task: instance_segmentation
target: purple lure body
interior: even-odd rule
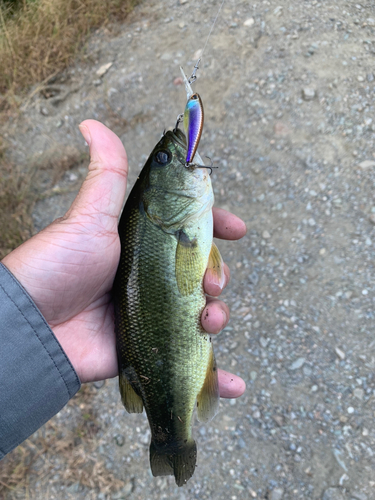
[[[184,128],[187,139],[187,149],[186,164],[192,163],[200,140],[203,127],[204,117],[203,105],[199,94],[195,93],[189,99],[186,105],[183,118]]]

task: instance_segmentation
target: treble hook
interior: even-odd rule
[[[213,162],[211,158],[207,156],[204,158],[208,158],[209,159],[211,163],[209,166],[205,165],[201,165],[192,163],[186,163],[185,166],[187,168],[191,167],[198,168],[205,168],[210,170],[210,171],[209,175],[211,176],[214,168],[218,168],[217,166],[213,166]]]

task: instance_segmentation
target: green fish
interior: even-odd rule
[[[206,271],[215,274],[218,280],[224,281],[223,263],[219,252],[213,241],[213,226],[212,207],[214,198],[208,169],[186,166],[186,137],[179,129],[165,133],[152,152],[140,174],[126,202],[119,224],[119,233],[121,241],[121,257],[113,288],[120,392],[124,406],[129,413],[141,413],[145,407],[151,430],[150,463],[153,476],[174,475],[178,486],[183,486],[195,471],[197,450],[192,434],[192,418],[195,407],[199,421],[206,422],[216,414],[219,400],[218,375],[210,337],[202,328],[200,318],[206,302],[203,287],[203,279]]]

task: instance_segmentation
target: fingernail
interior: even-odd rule
[[[90,147],[91,144],[91,136],[88,128],[84,125],[79,125],[79,129],[84,138],[86,142]]]

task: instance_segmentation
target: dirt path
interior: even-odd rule
[[[218,364],[241,375],[247,382],[247,393],[238,401],[222,401],[219,415],[206,426],[197,426],[198,468],[186,487],[177,489],[172,478],[152,478],[148,466],[149,430],[144,416],[127,415],[120,405],[116,382],[109,382],[92,397],[99,427],[94,448],[84,452],[126,485],[110,495],[64,478],[64,459],[50,450],[55,469],[45,480],[32,479],[29,498],[45,498],[48,481],[48,498],[175,499],[280,499],[369,500],[375,499],[375,268],[375,8],[373,2],[279,0],[250,2],[227,0],[206,52],[195,88],[201,94],[205,108],[205,126],[199,152],[212,158],[219,169],[212,175],[217,205],[234,211],[246,221],[249,233],[240,243],[219,245],[232,271],[232,282],[224,296],[232,311],[231,323],[215,342]],[[33,156],[57,158],[68,149],[77,159],[86,149],[77,127],[84,118],[98,118],[116,131],[126,146],[131,167],[130,186],[164,128],[171,127],[186,103],[183,88],[175,82],[182,64],[189,72],[194,64],[194,54],[202,45],[219,4],[194,0],[152,2],[145,0],[115,39],[102,32],[93,36],[87,47],[89,64],[74,66],[49,91],[49,100],[37,93],[17,125],[17,140],[9,133],[13,159],[26,165]],[[35,226],[39,229],[66,211],[86,170],[80,165],[66,173],[52,196],[37,204],[34,215]],[[55,423],[70,429],[73,410],[69,407],[58,415]],[[101,77],[97,71],[105,65],[110,66]]]

